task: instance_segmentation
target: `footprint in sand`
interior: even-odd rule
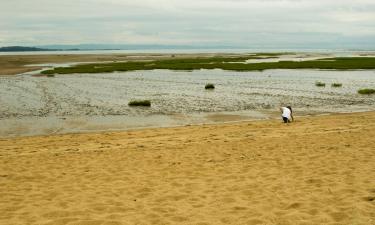
[[[375,202],[375,196],[369,196],[362,198],[366,201],[371,202]]]

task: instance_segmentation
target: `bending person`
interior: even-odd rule
[[[294,121],[292,110],[293,109],[289,106],[285,107],[281,107],[280,110],[282,114],[282,118],[285,124],[286,123],[291,123],[289,122]]]

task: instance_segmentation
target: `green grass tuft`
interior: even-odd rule
[[[342,83],[333,83],[332,82],[331,87],[342,87]]]
[[[324,87],[327,85],[325,83],[318,81],[316,83],[315,81],[315,86],[320,87]]]
[[[362,94],[367,94],[367,95],[371,94],[375,94],[375,89],[361,89],[357,91],[359,92],[357,93]]]
[[[205,89],[215,89],[215,88],[214,84],[208,83],[210,84],[206,84],[205,86]]]
[[[151,105],[151,101],[149,100],[134,100],[132,101],[131,101],[127,104],[130,106],[137,106],[150,107]]]

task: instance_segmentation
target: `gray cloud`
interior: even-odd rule
[[[0,2],[0,46],[11,45],[75,44],[86,43],[145,44],[221,45],[247,47],[300,48],[375,48],[375,10],[375,1],[371,0],[233,0],[142,0],[135,1],[125,0],[82,0],[78,1],[70,0],[59,1],[55,0],[14,0]]]

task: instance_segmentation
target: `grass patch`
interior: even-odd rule
[[[375,94],[375,89],[361,89],[357,91],[359,92],[357,93],[362,94],[367,94],[367,95],[371,94]]]
[[[151,105],[151,101],[149,100],[134,100],[132,101],[131,101],[127,104],[130,106],[137,106],[150,107]]]
[[[327,85],[325,83],[318,81],[316,83],[315,81],[315,86],[320,87],[324,87]]]
[[[215,89],[215,88],[214,84],[208,83],[210,84],[206,84],[205,86],[205,89]]]
[[[375,69],[375,57],[341,57],[324,60],[296,61],[267,62],[246,64],[245,61],[249,59],[256,59],[263,58],[258,55],[247,55],[239,57],[210,57],[186,58],[182,59],[178,58],[170,59],[164,59],[145,62],[146,61],[126,62],[102,63],[85,64],[77,65],[70,67],[60,67],[49,70],[43,71],[42,74],[61,74],[84,73],[107,73],[117,71],[152,70],[157,69],[182,70],[216,69],[220,69],[234,71],[261,71],[271,69],[313,69],[336,70]]]
[[[331,87],[342,87],[342,83],[333,83],[332,82]]]

